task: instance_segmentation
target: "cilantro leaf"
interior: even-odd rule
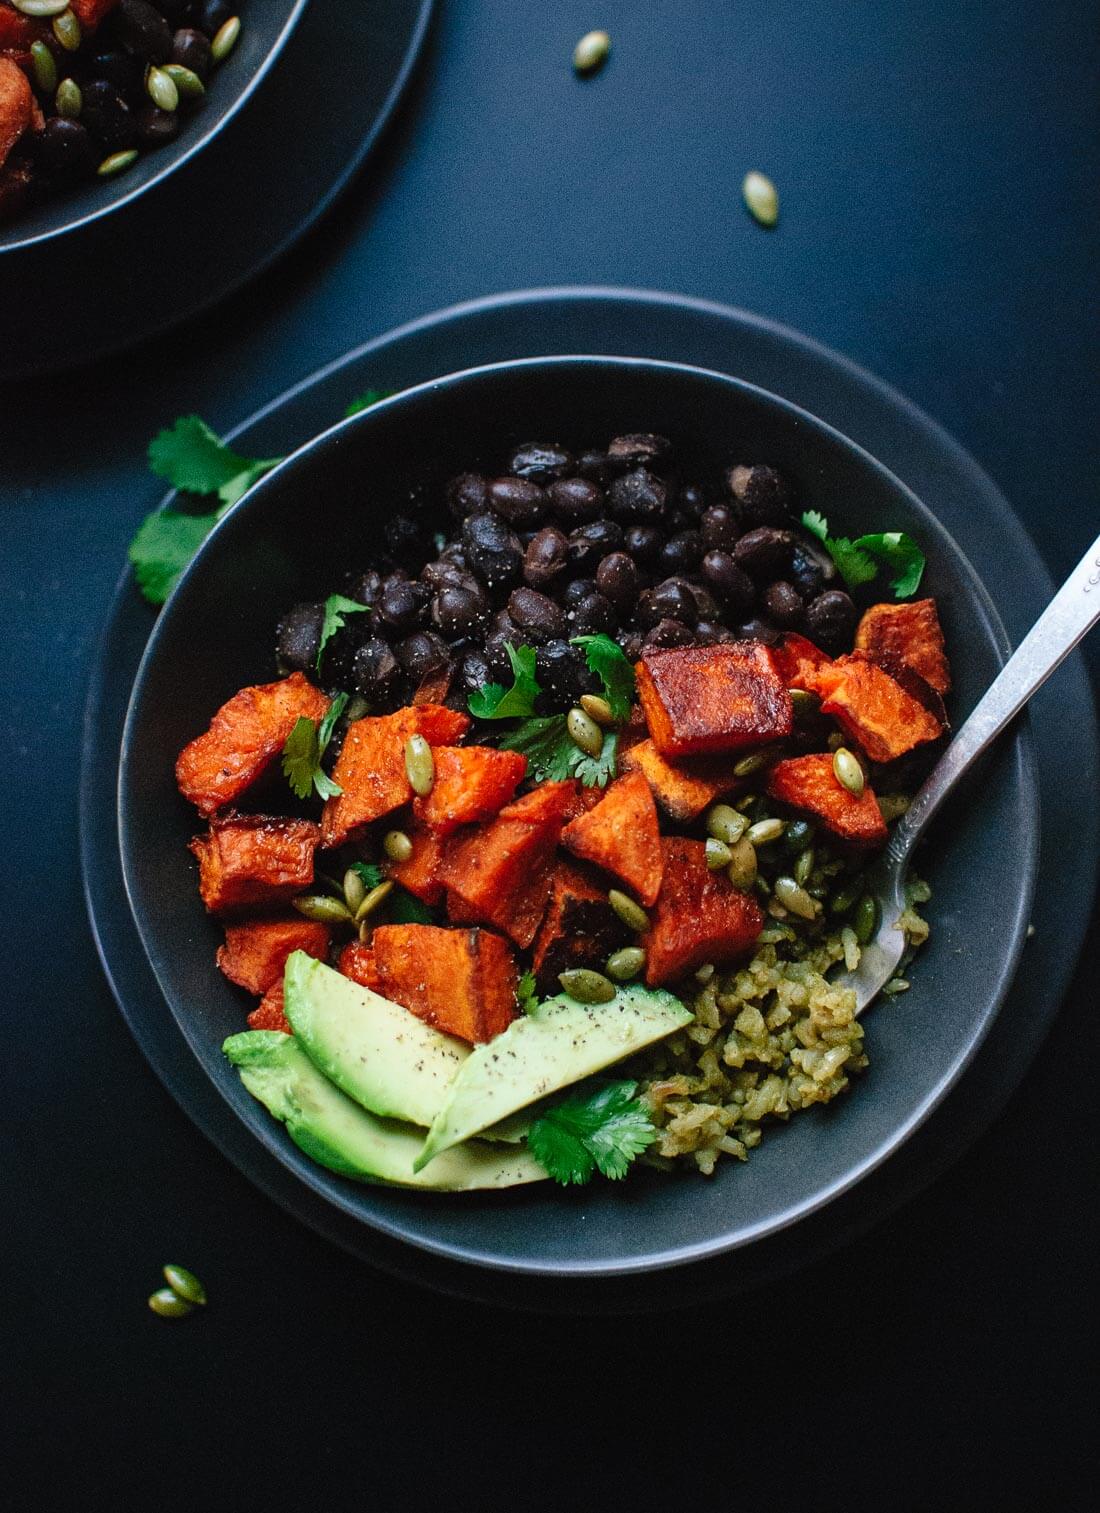
[[[551,1107],[532,1123],[527,1140],[532,1153],[553,1179],[563,1185],[587,1183],[597,1169],[608,1179],[619,1180],[625,1177],[632,1161],[657,1138],[657,1132],[644,1107],[634,1097],[638,1085],[632,1081],[596,1083]]]
[[[216,522],[217,515],[192,515],[166,510],[154,512],[146,517],[132,539],[128,552],[140,590],[149,603],[159,605],[164,603],[183,570]]]
[[[535,678],[536,652],[533,647],[522,645],[517,649],[510,643],[504,643],[512,667],[513,679],[512,687],[506,690],[499,684],[488,684],[469,696],[468,707],[475,717],[487,720],[531,716],[534,712],[535,700],[541,690]]]
[[[344,419],[349,418],[381,401],[390,397],[397,391],[388,391],[377,389],[367,389],[350,401],[344,412]]]
[[[804,527],[819,540],[824,544],[828,537],[828,530],[826,518],[819,512],[814,510],[809,510],[802,513],[801,520]]]
[[[320,724],[318,732],[319,755],[323,755],[330,741],[335,725],[342,714],[348,702],[349,694],[341,692],[333,698],[327,711]]]
[[[432,924],[436,919],[431,909],[420,900],[405,890],[399,888],[394,890],[389,901],[389,917],[393,923],[404,924]]]
[[[852,588],[871,581],[876,577],[878,569],[874,561],[857,544],[846,538],[828,538],[825,544],[847,586]]]
[[[596,758],[580,752],[580,759],[571,764],[572,772],[584,786],[590,787],[594,786],[605,787],[616,774],[619,735],[617,731],[605,731],[601,753]]]
[[[352,864],[350,869],[357,874],[368,892],[382,883],[385,879],[381,870],[377,865],[360,861]]]
[[[528,776],[536,782],[561,781],[575,776],[586,786],[605,786],[615,774],[619,733],[612,731],[605,732],[600,756],[593,758],[582,751],[569,736],[565,715],[529,718],[499,739],[500,748],[522,752],[528,759]]]
[[[516,990],[516,997],[519,1010],[523,1013],[529,1013],[539,1004],[539,998],[536,987],[536,980],[533,972],[527,971],[519,979]]]
[[[224,504],[234,503],[261,474],[275,465],[281,458],[261,460],[244,457],[225,444],[201,417],[194,414],[177,418],[173,425],[160,431],[149,445],[147,455],[150,469],[178,490],[198,494],[218,494]]]
[[[321,760],[330,741],[333,729],[348,700],[347,693],[340,693],[333,700],[320,725],[309,717],[299,717],[284,744],[282,758],[282,769],[293,792],[301,799],[307,798],[314,789],[323,800],[339,796],[343,790],[322,769]]]
[[[920,583],[926,563],[926,558],[916,542],[905,532],[889,532],[863,535],[853,544],[897,574],[890,586],[896,598],[905,598],[915,593]]]
[[[322,630],[315,663],[316,671],[320,674],[322,655],[329,641],[345,625],[345,617],[349,614],[369,611],[370,607],[339,594],[332,594],[325,600]]]
[[[583,648],[588,669],[599,677],[614,718],[620,722],[629,718],[635,685],[634,670],[618,643],[604,633],[572,637],[571,644]]]

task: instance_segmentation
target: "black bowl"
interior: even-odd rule
[[[714,476],[733,460],[770,461],[794,477],[804,501],[826,513],[835,532],[906,529],[922,543],[930,560],[924,587],[938,598],[956,676],[953,713],[963,718],[1000,667],[1001,629],[985,591],[949,534],[899,480],[836,431],[776,396],[717,373],[647,359],[539,358],[476,369],[411,389],[324,433],[275,470],[232,511],[207,540],[158,620],[138,672],[123,738],[119,795],[121,850],[127,890],[145,949],[177,1023],[222,1096],[268,1148],[326,1199],[390,1235],[466,1262],[545,1275],[603,1275],[673,1266],[743,1247],[819,1208],[885,1160],[937,1106],[984,1038],[1010,982],[1025,935],[1037,863],[1037,794],[1022,734],[1000,745],[974,788],[941,817],[920,868],[933,884],[933,937],[913,968],[911,992],[875,1006],[867,1021],[871,1068],[848,1096],[770,1132],[745,1167],[731,1162],[710,1180],[637,1172],[626,1182],[564,1192],[547,1184],[497,1195],[446,1196],[355,1185],[313,1165],[244,1089],[219,1052],[221,1040],[242,1027],[247,1004],[213,966],[220,931],[202,913],[186,842],[198,826],[173,785],[174,756],[239,686],[272,678],[274,625],[289,603],[330,593],[348,565],[369,565],[381,518],[418,485],[438,501],[445,478],[468,467],[499,467],[515,442],[542,436],[579,448],[625,431],[655,430],[671,436],[697,476]]]

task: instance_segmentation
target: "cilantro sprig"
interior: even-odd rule
[[[339,594],[332,594],[325,600],[322,630],[315,662],[316,670],[320,674],[322,655],[329,641],[345,625],[345,617],[350,614],[369,611],[371,607],[358,602]]]
[[[535,974],[531,971],[526,971],[519,979],[516,989],[516,995],[517,1005],[521,1013],[530,1014],[538,1005],[540,1000],[537,991]]]
[[[526,719],[516,728],[505,733],[498,742],[501,748],[520,752],[528,758],[528,774],[535,782],[560,781],[576,776],[585,786],[604,787],[615,776],[619,737],[617,731],[605,731],[600,755],[592,757],[580,749],[569,734],[564,714]]]
[[[531,1152],[552,1178],[563,1186],[587,1183],[597,1171],[611,1180],[624,1179],[634,1159],[657,1138],[657,1131],[641,1103],[635,1099],[637,1085],[634,1081],[597,1082],[545,1110],[532,1124],[527,1138]]]
[[[618,643],[604,633],[573,637],[570,643],[583,649],[588,669],[599,677],[614,720],[623,721],[629,719],[635,687],[634,670]]]
[[[371,388],[364,391],[351,400],[345,409],[344,418],[349,418],[383,400],[393,396],[396,391],[389,391]]]
[[[348,701],[347,693],[340,693],[333,699],[327,712],[319,724],[309,717],[299,717],[283,745],[282,768],[293,792],[301,799],[305,799],[315,790],[323,800],[339,796],[343,790],[322,770],[321,761],[330,742],[333,730]]]
[[[504,643],[513,673],[513,684],[507,689],[496,683],[487,684],[468,697],[468,708],[477,719],[491,720],[530,716],[534,714],[535,701],[541,691],[535,676],[536,652],[533,647],[522,645],[518,648],[509,643]]]
[[[915,593],[920,583],[926,563],[926,558],[917,543],[905,532],[883,532],[866,534],[854,539],[829,537],[827,520],[819,511],[808,510],[801,517],[803,526],[822,542],[848,587],[853,588],[872,581],[877,575],[881,565],[895,574],[890,586],[896,598],[903,599]]]

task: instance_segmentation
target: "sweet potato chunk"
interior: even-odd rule
[[[440,706],[426,704],[418,707],[409,706],[390,715],[364,718],[350,725],[333,771],[333,780],[342,788],[342,794],[327,801],[322,814],[322,846],[335,847],[361,833],[365,826],[413,799],[413,792],[405,770],[405,745],[410,736],[420,733],[432,746],[457,741],[469,727],[469,717]]]
[[[636,668],[638,692],[651,738],[663,756],[675,758],[691,755],[729,751],[782,738],[791,731],[793,706],[767,646],[752,641],[716,645],[646,649]]]
[[[381,991],[379,978],[373,948],[357,940],[346,945],[341,952],[337,962],[337,969],[342,975],[375,992]]]
[[[526,772],[527,759],[520,753],[479,746],[441,746],[434,748],[435,780],[431,791],[426,798],[416,798],[413,806],[416,817],[432,830],[445,835],[462,825],[491,818],[510,800]]]
[[[213,819],[206,835],[195,837],[189,844],[200,866],[200,894],[209,913],[226,916],[248,908],[276,905],[314,882],[314,854],[319,838],[319,827],[309,821],[263,816],[232,815]]]
[[[0,56],[0,167],[4,164],[11,150],[30,126],[35,115],[35,98],[28,79],[22,70],[11,58]]]
[[[205,817],[237,799],[281,753],[284,743],[300,716],[319,722],[327,712],[330,700],[297,671],[284,680],[244,688],[219,709],[206,732],[185,746],[176,762],[176,777],[179,790]]]
[[[281,976],[271,986],[264,995],[259,1004],[247,1017],[247,1022],[250,1028],[256,1030],[274,1030],[289,1034],[294,1033],[286,1017],[284,1006],[284,984]]]
[[[831,665],[831,659],[810,640],[794,632],[788,632],[772,650],[777,671],[786,686],[816,692],[816,678],[820,669]]]
[[[687,822],[696,817],[720,796],[730,791],[736,784],[731,764],[726,758],[695,758],[673,763],[661,755],[652,740],[646,739],[631,746],[621,757],[621,766],[625,772],[639,771],[645,778],[657,802],[674,821]]]
[[[0,55],[11,55],[22,64],[24,58],[29,58],[29,51],[32,41],[46,37],[49,29],[43,21],[26,16],[0,2]]]
[[[445,851],[444,837],[424,826],[414,823],[407,831],[413,847],[411,856],[405,862],[386,862],[387,875],[427,905],[434,905],[442,898],[444,887],[440,877]]]
[[[608,956],[627,940],[629,933],[610,907],[606,891],[571,862],[558,861],[551,880],[550,902],[533,945],[532,966],[540,993],[548,996],[560,991],[559,973],[577,967],[602,968]]]
[[[646,980],[650,986],[659,986],[679,979],[705,963],[725,964],[747,952],[763,929],[764,916],[754,896],[733,888],[724,874],[707,870],[704,842],[678,837],[664,838],[666,861],[664,877],[650,929],[641,940],[647,951]]]
[[[858,798],[839,782],[834,773],[832,755],[812,754],[778,762],[768,774],[767,791],[769,795],[812,816],[838,837],[865,845],[883,845],[889,835],[870,786],[866,786]]]
[[[589,861],[623,881],[647,906],[655,902],[660,888],[664,859],[661,847],[656,806],[646,778],[639,772],[631,772],[613,782],[600,802],[589,812],[571,821],[562,832],[561,843],[577,856]]]
[[[226,927],[225,944],[218,949],[216,956],[218,966],[231,981],[257,995],[264,995],[274,982],[281,979],[287,957],[298,949],[320,960],[326,956],[330,941],[330,929],[325,925],[294,915],[286,917],[257,920]]]
[[[950,689],[951,681],[944,639],[934,598],[927,598],[907,603],[880,603],[867,610],[860,621],[855,638],[855,648],[865,652],[877,663],[897,661],[910,668],[942,696]]]
[[[872,761],[884,763],[892,761],[918,746],[938,738],[946,727],[944,721],[922,701],[917,692],[902,686],[899,680],[867,658],[865,653],[858,652],[840,658],[817,674],[817,690],[822,698],[822,712],[835,718],[849,736],[858,743]]]
[[[504,807],[493,822],[468,834],[453,837],[440,873],[448,892],[448,915],[454,922],[494,924],[523,948],[531,945],[548,903],[552,865],[567,808],[574,800],[574,783],[548,783]]]
[[[434,926],[416,924],[380,926],[372,934],[372,946],[382,995],[406,1007],[419,1018],[441,1030],[471,1042],[489,1041],[517,1017],[516,992],[518,973],[510,946],[499,936],[481,929],[451,930]]]

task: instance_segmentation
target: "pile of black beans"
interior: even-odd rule
[[[573,454],[558,445],[528,443],[515,449],[502,476],[462,473],[447,485],[446,500],[455,529],[449,540],[430,536],[430,511],[418,508],[392,516],[383,529],[386,558],[374,569],[350,575],[339,590],[372,610],[351,616],[323,652],[323,683],[363,695],[374,708],[399,708],[426,678],[447,689],[447,702],[463,708],[470,692],[491,681],[511,682],[506,643],[534,646],[545,713],[566,709],[584,692],[599,691],[573,636],[602,632],[614,637],[632,660],[647,646],[669,647],[746,640],[773,642],[786,630],[799,630],[830,654],[850,649],[859,613],[850,596],[836,586],[835,565],[799,524],[789,483],[769,465],[734,465],[713,490],[682,478],[669,440],[654,434],[616,436],[605,449]],[[278,627],[277,656],[282,670],[314,671],[323,620],[323,603],[300,603],[292,608]]]

